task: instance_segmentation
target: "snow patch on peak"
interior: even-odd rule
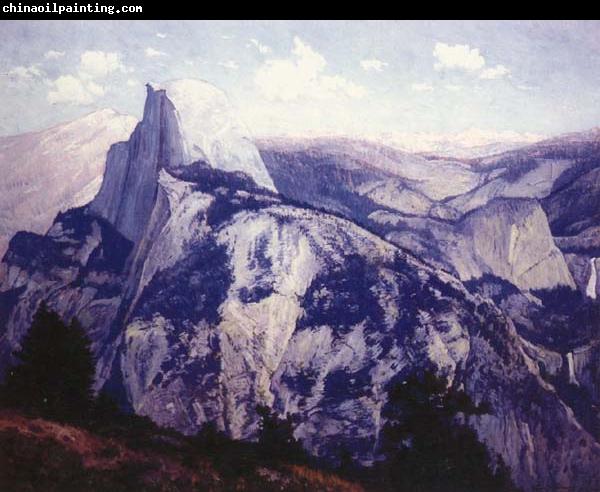
[[[275,191],[273,183],[248,130],[235,114],[225,93],[208,83],[198,79],[180,79],[166,82],[162,84],[149,84],[150,89],[157,91],[162,89],[175,108],[184,144],[185,156],[185,165],[198,160],[207,160],[213,167],[227,171],[241,171],[251,176],[260,185]]]

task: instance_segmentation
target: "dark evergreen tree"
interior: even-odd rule
[[[485,446],[478,441],[476,433],[469,427],[460,421],[460,416],[476,415],[488,412],[484,406],[476,406],[465,392],[447,388],[446,381],[429,371],[413,375],[390,389],[388,402],[384,411],[387,422],[382,431],[382,451],[385,457],[382,467],[381,478],[385,489],[407,491],[439,492],[506,491],[514,490],[507,471],[499,456],[494,464]]]
[[[357,466],[354,461],[352,454],[346,446],[343,445],[340,447],[337,470],[338,471],[343,474],[348,475],[356,471],[357,470]]]
[[[258,439],[259,451],[266,458],[270,460],[278,460],[283,459],[289,462],[303,462],[307,460],[307,454],[299,441],[294,438],[293,431],[294,430],[292,417],[288,415],[286,419],[280,419],[269,407],[260,405],[256,409],[260,419],[260,423]]]
[[[79,322],[75,318],[67,326],[56,313],[50,310],[42,303],[35,315],[31,327],[21,342],[21,350],[15,353],[17,364],[8,371],[2,393],[4,402],[27,413],[61,421],[79,422],[88,417],[91,408],[93,395],[92,388],[94,377],[94,362],[89,341]]]
[[[196,444],[201,448],[209,452],[215,453],[225,447],[230,441],[224,432],[218,430],[217,425],[213,422],[206,422],[202,427],[195,437]]]
[[[93,399],[88,425],[96,431],[105,431],[119,425],[126,417],[119,407],[118,403],[116,401],[106,390],[102,390],[98,394],[94,400]]]

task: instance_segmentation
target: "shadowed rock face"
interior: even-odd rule
[[[45,300],[67,320],[76,315],[86,327],[92,342],[92,347],[97,357],[97,388],[104,384],[116,347],[113,340],[118,332],[117,320],[123,303],[127,281],[127,258],[132,250],[132,243],[125,238],[106,221],[86,214],[86,208],[78,208],[59,215],[45,237],[23,231],[14,236],[0,268],[0,302],[3,332],[0,336],[0,373],[13,361],[11,353],[19,347],[19,342],[30,325],[35,311],[41,301]]]
[[[0,349],[3,355],[16,348],[42,298],[65,317],[78,316],[90,334],[97,357],[97,384],[118,392],[128,406],[160,423],[192,434],[210,420],[233,437],[253,438],[257,427],[256,404],[268,404],[282,414],[299,415],[296,434],[312,453],[334,460],[342,448],[350,449],[355,459],[367,464],[377,458],[379,433],[389,385],[420,368],[431,367],[467,392],[477,402],[488,401],[492,412],[470,422],[490,448],[504,457],[519,485],[527,489],[569,487],[586,491],[599,480],[600,447],[578,422],[551,385],[545,382],[510,320],[491,301],[469,293],[458,279],[413,257],[386,240],[348,220],[293,203],[254,182],[251,175],[223,170],[201,159],[180,165],[187,152],[177,110],[164,91],[150,88],[144,118],[128,142],[113,147],[102,191],[91,205],[59,215],[47,235],[17,234],[0,268]],[[497,245],[510,268],[520,270],[521,265],[510,245]],[[539,212],[528,204],[522,216],[524,222]]]
[[[160,169],[180,164],[183,160],[183,147],[174,106],[166,96],[165,91],[155,91],[148,85],[143,120],[136,128],[128,142],[115,145],[109,152],[105,177],[99,193],[89,207],[92,213],[103,217],[111,223],[125,236],[136,243],[140,240],[150,219],[157,198],[158,188],[158,174]]]
[[[575,236],[591,226],[596,226],[600,224],[600,167],[583,175],[558,192],[544,200],[544,207],[547,212],[553,232],[558,236]]]

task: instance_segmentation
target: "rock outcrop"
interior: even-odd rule
[[[213,168],[233,172],[239,171],[251,176],[258,185],[274,191],[274,185],[247,128],[237,117],[226,95],[211,84],[195,79],[181,79],[151,86],[156,91],[164,91],[170,102],[174,105],[180,130],[180,137],[183,145],[184,157],[182,162],[172,162],[171,165],[186,165],[200,160],[208,162]]]
[[[460,222],[459,229],[480,266],[482,274],[489,273],[507,280],[523,290],[551,289],[560,286],[576,287],[563,255],[554,243],[544,211],[536,200],[528,199],[495,199],[485,206],[474,211],[464,217]]]

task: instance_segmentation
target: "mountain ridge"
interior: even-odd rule
[[[97,386],[119,395],[131,408],[157,422],[192,434],[210,420],[234,438],[253,438],[257,428],[256,404],[266,404],[282,415],[299,416],[295,434],[317,456],[336,461],[342,442],[355,460],[367,465],[378,458],[382,411],[389,385],[420,369],[431,368],[448,377],[450,384],[463,388],[476,403],[489,402],[491,413],[469,420],[481,439],[511,467],[514,480],[525,489],[567,487],[586,491],[597,479],[600,445],[580,424],[552,385],[544,379],[533,349],[523,342],[512,318],[492,301],[468,290],[458,278],[401,250],[408,228],[380,229],[381,236],[369,232],[352,220],[378,211],[382,197],[373,195],[372,184],[389,177],[392,160],[365,172],[359,164],[366,158],[348,160],[347,146],[333,160],[320,162],[338,181],[304,179],[314,163],[260,157],[280,193],[256,183],[251,175],[213,163],[201,147],[203,158],[187,163],[181,123],[167,90],[149,88],[144,118],[128,140],[111,147],[103,188],[91,204],[59,214],[46,236],[20,232],[14,237],[0,267],[0,303],[4,328],[0,341],[4,366],[27,328],[37,304],[42,300],[66,318],[77,316],[90,335],[97,360]],[[540,238],[551,256],[562,258],[549,233],[546,216],[537,200],[491,200],[489,214],[503,222],[497,229],[512,231],[514,204],[523,205],[523,217],[535,216],[532,240]],[[274,170],[291,162],[304,170],[302,191],[314,207],[332,203],[357,214],[353,217],[339,217],[288,201]],[[433,244],[448,249],[452,236],[443,231],[432,241],[432,203],[427,202],[415,218],[394,218],[416,226],[410,231],[426,247]],[[404,195],[398,207],[417,206],[434,185],[418,179],[423,170],[407,167],[394,178],[422,188],[423,194]],[[491,258],[506,257],[512,269],[522,257],[517,240],[491,248]],[[464,177],[465,165],[448,163],[448,167]],[[438,202],[448,190],[438,190],[430,202]],[[454,213],[439,203],[435,213]],[[460,215],[449,217],[447,227],[460,220]],[[420,157],[407,163],[430,163]],[[469,170],[466,188],[474,183]],[[500,242],[502,233],[490,236]],[[495,203],[509,204],[496,210]]]
[[[137,121],[133,117],[119,114],[113,110],[107,109],[94,112],[76,120],[54,126],[49,129],[10,137],[0,137],[0,168],[3,178],[0,188],[0,206],[3,210],[0,214],[0,256],[4,255],[10,237],[19,230],[27,230],[40,233],[46,232],[58,212],[87,203],[93,198],[101,185],[107,150],[114,142],[126,139]]]

